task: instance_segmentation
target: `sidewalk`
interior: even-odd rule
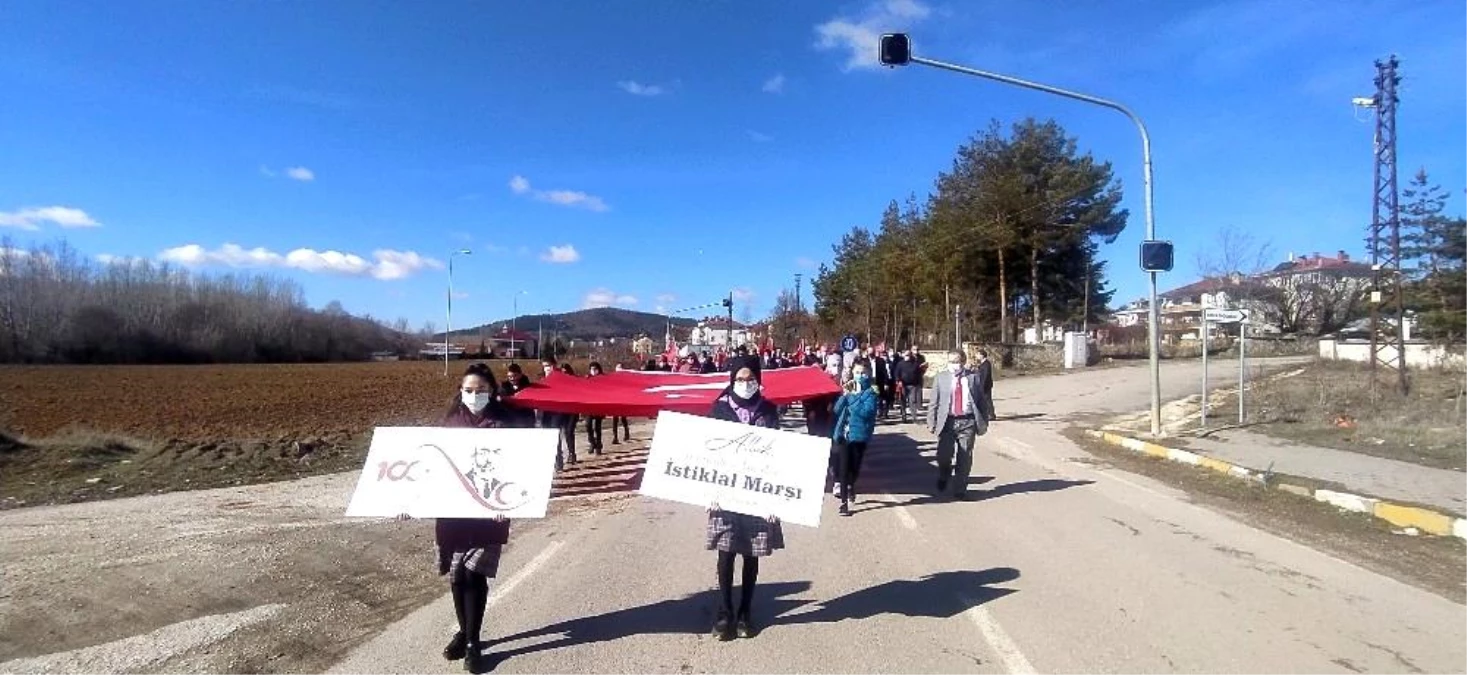
[[[1122,448],[1227,474],[1344,509],[1382,519],[1410,534],[1425,533],[1467,540],[1467,473],[1435,468],[1341,450],[1302,445],[1243,430],[1226,430],[1205,439],[1187,436],[1186,443],[1143,440],[1146,435],[1116,425],[1102,430],[1090,430],[1090,435]]]
[[[1429,506],[1460,517],[1467,513],[1467,473],[1435,468],[1345,451],[1299,444],[1243,430],[1226,430],[1205,438],[1186,438],[1185,448],[1193,452],[1259,471],[1269,470],[1271,463],[1273,472],[1339,484],[1350,491],[1368,496]]]

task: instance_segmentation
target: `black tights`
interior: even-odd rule
[[[466,644],[471,646],[480,644],[480,636],[488,598],[488,580],[485,576],[460,565],[451,580],[451,590],[460,633],[465,634]]]
[[[719,551],[717,565],[718,580],[722,601],[722,609],[725,615],[734,616],[732,584],[735,558],[737,554],[731,552]],[[740,616],[745,618],[749,616],[758,574],[759,560],[756,556],[743,555]]]

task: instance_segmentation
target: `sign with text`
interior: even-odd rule
[[[368,455],[345,515],[349,517],[390,517],[405,513],[416,518],[491,518],[501,515],[510,518],[543,518],[547,512],[560,431],[549,429],[476,429],[429,427],[379,427],[374,430]]]
[[[1206,321],[1218,323],[1231,323],[1246,322],[1249,317],[1247,310],[1209,308],[1204,310],[1204,317]]]
[[[818,528],[830,449],[830,439],[758,427],[673,412],[662,412],[658,418],[640,490],[642,495],[705,507],[716,502],[724,510],[762,517],[772,515],[791,523]]]

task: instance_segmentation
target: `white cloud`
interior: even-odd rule
[[[305,167],[292,167],[285,170],[286,175],[293,180],[304,182],[309,182],[315,180],[315,175],[313,171]]]
[[[581,191],[565,190],[538,190],[533,188],[528,180],[522,176],[516,175],[510,180],[509,185],[512,192],[523,195],[527,194],[540,201],[577,208],[582,208],[597,212],[604,212],[609,210],[609,206],[599,197]]]
[[[461,300],[470,298],[469,293],[461,291],[455,291],[453,294],[453,299]]]
[[[261,174],[267,177],[272,178],[277,177],[277,173],[265,165],[261,165],[260,170]]]
[[[132,267],[141,265],[147,262],[145,258],[134,256],[120,256],[106,253],[96,255],[95,258],[100,264],[111,267],[115,265]]]
[[[10,227],[30,231],[38,230],[41,224],[50,223],[65,228],[77,228],[100,227],[102,223],[98,222],[81,209],[62,206],[48,206],[46,207],[26,207],[12,212],[0,212],[0,227]]]
[[[551,246],[539,257],[543,261],[553,263],[574,263],[579,261],[581,257],[579,253],[572,245],[569,244],[561,246]]]
[[[588,292],[583,298],[582,309],[588,309],[618,306],[635,306],[639,300],[634,296],[626,294],[619,294],[603,287]]]
[[[737,302],[749,302],[756,296],[753,290],[746,287],[740,287],[732,290],[733,299]]]
[[[664,87],[654,85],[646,85],[633,81],[620,81],[616,85],[627,93],[639,96],[654,97],[665,93]]]
[[[795,262],[798,267],[809,269],[813,269],[818,267],[818,262],[810,258],[801,256],[797,258]]]
[[[669,304],[677,300],[677,296],[672,294],[659,294],[655,299],[660,304]]]
[[[772,136],[753,130],[748,130],[748,135],[750,139],[756,142],[761,143],[769,142],[773,140]]]
[[[423,256],[415,252],[380,249],[372,252],[372,261],[354,254],[328,250],[323,252],[302,247],[283,254],[261,247],[248,249],[232,243],[227,243],[217,249],[209,250],[197,244],[190,244],[164,250],[158,257],[162,260],[188,266],[225,266],[239,268],[271,268],[292,269],[313,273],[328,273],[352,276],[366,276],[385,281],[405,279],[425,269],[440,269],[444,266],[440,261]]]
[[[862,68],[879,68],[879,42],[881,33],[905,30],[927,18],[931,13],[931,9],[917,0],[883,0],[869,6],[859,19],[851,17],[841,16],[816,26],[815,31],[817,35],[816,48],[823,50],[846,50],[848,57],[842,68],[846,72]]]
[[[786,82],[786,77],[782,74],[777,74],[764,82],[762,86],[762,91],[766,93],[777,94],[782,93]]]

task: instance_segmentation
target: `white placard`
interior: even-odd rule
[[[415,518],[490,518],[500,515],[510,518],[543,518],[548,508],[560,431],[552,429],[476,429],[429,427],[376,427],[360,478],[347,508],[347,517],[390,517],[405,513]]]
[[[756,516],[776,515],[783,521],[818,528],[830,450],[830,439],[665,411],[659,414],[640,490],[643,495],[704,507],[715,502],[724,510]]]

